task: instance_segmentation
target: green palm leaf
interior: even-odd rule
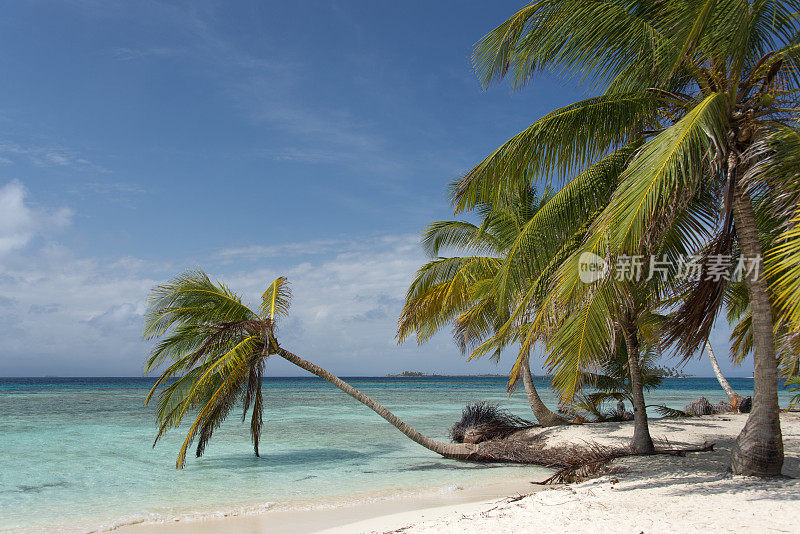
[[[696,192],[693,177],[704,173],[708,163],[708,154],[715,140],[725,136],[727,94],[713,94],[706,98],[677,123],[647,142],[620,178],[619,194],[615,196],[598,221],[598,227],[610,237],[612,248],[636,254],[650,222],[666,213],[673,212],[686,205]]]
[[[291,302],[291,292],[290,285],[287,278],[283,277],[279,277],[273,282],[263,294],[260,309],[263,318],[268,318],[274,322],[277,316],[284,317],[288,315]]]
[[[569,105],[543,117],[499,147],[455,184],[453,193],[456,210],[473,209],[479,202],[498,197],[497,192],[518,189],[534,181],[547,182],[553,175],[559,179],[586,169],[640,131],[646,123],[651,122],[661,99],[649,92],[600,96]]]

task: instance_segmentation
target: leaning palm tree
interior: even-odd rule
[[[520,88],[544,70],[574,76],[603,93],[549,114],[501,146],[463,177],[457,201],[460,208],[469,210],[479,198],[536,181],[561,180],[588,167],[620,147],[640,146],[623,171],[613,198],[598,217],[582,250],[601,254],[634,255],[653,250],[680,214],[693,213],[681,230],[685,248],[700,256],[705,274],[714,256],[729,256],[736,246],[744,259],[752,322],[755,387],[752,410],[731,454],[731,468],[734,473],[767,476],[779,474],[784,459],[777,398],[777,372],[772,310],[762,260],[763,250],[753,203],[760,198],[784,198],[784,204],[800,205],[798,195],[789,178],[768,172],[779,163],[800,155],[800,148],[785,155],[782,140],[798,136],[795,126],[800,62],[798,36],[800,3],[796,0],[538,0],[528,5],[485,37],[477,46],[475,60],[479,74],[487,84],[508,77]],[[669,339],[688,358],[706,341],[722,303],[726,279],[698,279],[672,322]],[[775,262],[787,272],[795,272],[800,230],[786,219],[785,244]],[[792,313],[799,313],[797,276],[786,275],[781,289],[782,305]],[[717,200],[714,212],[696,209],[698,191],[712,190]],[[717,233],[712,240],[701,235],[710,227]]]
[[[707,339],[705,346],[708,356],[708,358],[717,379],[720,385],[725,392],[733,409],[736,409],[742,399],[741,395],[735,392],[735,391],[725,377],[721,369],[714,353],[713,348]]]
[[[161,338],[154,347],[145,366],[145,373],[164,368],[145,399],[147,404],[158,391],[157,421],[159,425],[155,443],[170,429],[179,425],[188,413],[196,415],[178,452],[177,467],[183,468],[187,451],[197,438],[196,456],[201,456],[212,434],[237,404],[243,404],[243,421],[250,413],[250,431],[256,456],[259,452],[263,405],[261,379],[269,356],[276,355],[332,384],[371,409],[415,442],[447,458],[467,460],[492,460],[483,457],[474,445],[443,443],[422,435],[380,404],[324,369],[292,353],[280,346],[275,335],[276,320],[288,314],[291,294],[286,278],[277,278],[263,294],[260,305],[256,310],[243,303],[242,298],[221,282],[214,282],[201,270],[185,272],[167,283],[153,288],[148,301],[149,309],[145,318],[144,335],[146,339]]]
[[[407,292],[404,308],[399,319],[398,338],[401,343],[414,333],[419,343],[423,343],[448,324],[453,322],[455,339],[463,353],[471,345],[478,344],[509,319],[509,309],[516,295],[499,295],[493,291],[494,280],[500,273],[504,262],[503,258],[517,241],[521,232],[542,206],[547,205],[553,195],[546,189],[540,196],[533,188],[526,188],[515,194],[509,195],[500,203],[483,203],[476,210],[483,218],[480,225],[464,221],[440,221],[430,224],[423,234],[422,243],[431,260],[419,269]],[[530,369],[530,347],[518,366],[529,404],[539,424],[546,426],[568,424],[567,420],[549,409],[538,394]],[[456,249],[466,255],[453,257],[441,257],[441,252],[449,249]],[[556,232],[551,232],[550,240],[559,238]],[[493,354],[493,359],[500,358],[500,349]]]

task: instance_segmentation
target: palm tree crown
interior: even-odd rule
[[[519,247],[521,233],[530,231],[530,223],[541,209],[548,204],[552,197],[551,191],[545,188],[541,195],[533,187],[526,187],[492,203],[482,203],[474,210],[482,217],[479,225],[464,221],[440,221],[432,223],[424,232],[422,241],[426,251],[433,259],[419,269],[407,292],[405,305],[399,320],[398,337],[401,342],[414,333],[421,344],[449,323],[454,323],[454,337],[462,352],[483,342],[510,320],[509,313],[520,293],[497,292],[497,277],[509,277],[508,257],[514,247]],[[545,426],[567,423],[565,419],[552,412],[541,400],[531,377],[527,355],[512,383],[521,374],[530,405],[539,423]],[[541,257],[544,248],[557,249],[553,244],[544,245],[544,239],[554,240],[558,237],[551,232],[540,236],[536,243],[526,242],[525,247],[537,246]],[[452,257],[440,257],[444,251],[461,251],[469,255]],[[504,346],[497,344],[492,358],[498,359]]]

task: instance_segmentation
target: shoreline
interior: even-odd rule
[[[468,486],[449,486],[398,489],[380,494],[359,494],[333,499],[313,501],[303,505],[278,505],[260,510],[200,513],[169,519],[136,522],[112,527],[106,530],[128,534],[177,534],[193,532],[256,532],[265,534],[323,532],[333,529],[346,528],[352,523],[379,520],[385,518],[428,517],[429,512],[437,510],[446,511],[462,507],[469,508],[479,504],[503,501],[510,495],[521,495],[548,489],[532,483],[545,477],[529,477],[521,476],[499,482]]]
[[[526,478],[453,491],[449,494],[427,494],[328,509],[274,510],[243,516],[133,525],[117,529],[130,534],[180,534],[187,531],[208,534],[223,532],[294,533],[314,532],[328,534],[401,532],[471,534],[518,532],[522,524],[538,532],[655,532],[674,533],[695,531],[726,532],[757,528],[761,531],[784,531],[794,523],[800,490],[800,414],[783,412],[781,418],[786,456],[783,472],[788,478],[769,480],[730,476],[725,470],[730,447],[744,424],[747,415],[727,414],[686,419],[662,419],[650,421],[654,440],[663,442],[667,437],[672,446],[698,445],[706,441],[717,443],[714,452],[689,454],[685,457],[631,457],[613,461],[602,476],[579,484],[539,487]],[[632,435],[633,425],[626,422],[531,429],[547,439],[546,447],[567,443],[594,442],[605,445],[624,443]]]

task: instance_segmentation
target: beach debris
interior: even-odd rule
[[[738,405],[738,409],[739,413],[750,413],[752,406],[752,396],[747,396],[740,401]]]
[[[622,401],[618,401],[615,409],[607,414],[607,419],[610,421],[620,422],[623,421],[630,421],[634,419],[634,416],[632,412],[626,410],[625,403]]]
[[[697,416],[730,413],[749,413],[752,406],[752,401],[751,397],[744,397],[735,405],[730,402],[722,401],[714,405],[705,397],[700,398],[688,404],[684,407],[684,411],[691,415]]]
[[[467,404],[462,413],[461,419],[450,428],[450,435],[453,442],[475,444],[507,436],[520,430],[535,427],[534,423],[520,418],[500,408],[495,404],[483,401]]]
[[[724,401],[720,401],[720,402],[713,406],[714,410],[714,413],[720,414],[721,413],[729,413],[737,411],[732,404],[728,402]]]
[[[689,403],[684,407],[684,411],[693,415],[697,416],[714,414],[715,412],[714,408],[706,397],[701,397],[694,401]]]
[[[655,452],[645,453],[635,453],[628,447],[620,447],[604,446],[594,443],[581,446],[575,445],[568,445],[546,449],[555,458],[552,467],[560,467],[556,462],[560,460],[562,464],[557,472],[543,481],[533,483],[541,485],[564,483],[575,483],[600,476],[603,472],[608,463],[616,459],[633,456],[642,456],[663,455],[683,457],[688,453],[713,451],[715,444],[705,442],[702,446],[679,449],[669,448],[656,448]]]
[[[695,417],[692,413],[672,408],[662,405],[653,405],[657,412],[663,417],[673,417],[680,418],[691,417]]]

